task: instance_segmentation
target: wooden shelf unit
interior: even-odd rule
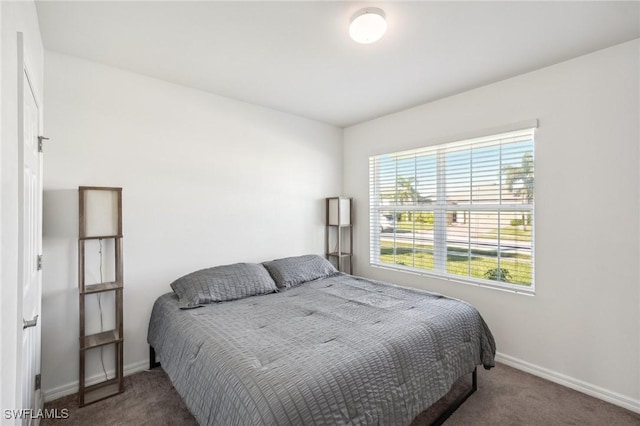
[[[331,197],[326,199],[326,217],[325,254],[328,260],[332,262],[339,271],[353,274],[352,255],[353,257],[353,211],[352,206],[353,202],[352,198],[338,197]]]
[[[123,355],[124,351],[123,326],[123,290],[122,227],[122,188],[80,186],[79,191],[79,224],[78,253],[79,303],[79,407],[84,406],[118,394],[124,392],[123,371]],[[87,284],[85,267],[86,243],[92,240],[113,240],[114,253],[115,281]],[[87,208],[87,196],[90,191],[110,191],[115,198],[115,233],[109,234],[91,235],[87,225],[92,219]],[[113,292],[115,297],[115,325],[114,329],[86,335],[86,298],[93,295],[98,297],[104,292]],[[86,381],[86,360],[87,352],[93,349],[104,347],[108,345],[115,345],[115,377],[98,383],[87,386]],[[105,212],[108,217],[110,212]]]

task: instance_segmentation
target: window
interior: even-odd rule
[[[534,291],[534,128],[407,151],[370,157],[370,264],[412,272],[431,274],[446,278],[526,292]]]

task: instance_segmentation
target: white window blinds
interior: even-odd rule
[[[435,274],[442,277],[528,292],[532,292],[534,287],[534,128],[434,146],[419,149],[370,157],[370,263],[374,265],[421,273]]]

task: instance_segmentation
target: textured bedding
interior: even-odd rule
[[[158,298],[154,306],[149,327],[148,342],[155,349],[168,376],[199,423],[205,425],[319,425],[364,424],[407,425],[418,414],[446,394],[455,381],[479,365],[489,368],[494,365],[495,344],[490,331],[476,309],[467,303],[435,294],[342,274],[306,283],[283,292],[249,297],[238,300],[212,304],[192,310],[180,310],[176,295],[170,292]]]

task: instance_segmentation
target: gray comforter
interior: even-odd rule
[[[284,292],[250,297],[191,310],[179,310],[177,297],[172,293],[162,295],[155,303],[149,326],[148,343],[154,347],[167,374],[198,422],[203,425],[287,425],[364,424],[407,425],[418,414],[446,394],[455,381],[481,364],[488,368],[494,365],[495,344],[490,331],[475,308],[464,302],[434,294],[345,275],[341,275],[307,283]]]

